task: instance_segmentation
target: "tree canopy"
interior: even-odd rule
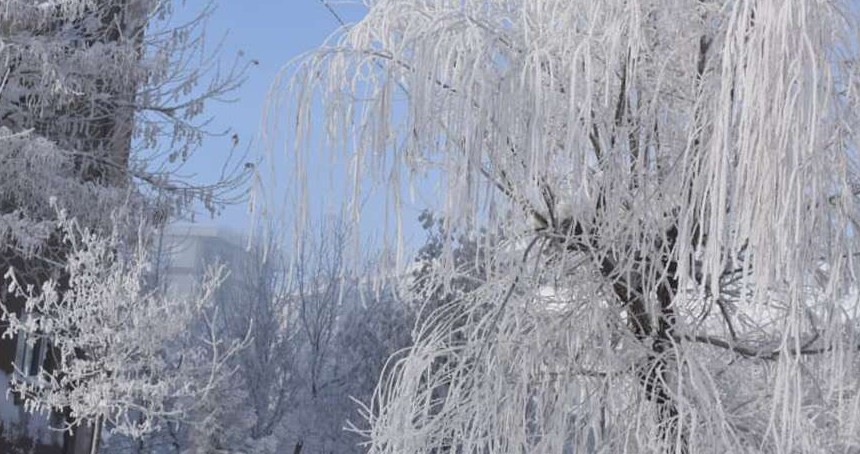
[[[182,420],[216,383],[228,374],[222,362],[238,348],[232,344],[223,351],[221,340],[211,337],[203,348],[178,349],[191,337],[188,328],[202,321],[216,278],[206,282],[201,296],[188,302],[153,291],[149,252],[154,234],[168,219],[186,214],[194,202],[214,211],[243,193],[253,166],[226,167],[221,180],[211,185],[198,184],[176,173],[207,132],[202,115],[204,103],[223,97],[243,81],[245,66],[241,59],[223,71],[203,44],[202,31],[209,9],[184,24],[169,20],[175,4],[150,0],[8,0],[0,5],[0,261],[4,283],[0,299],[4,327],[0,348],[4,355],[2,380],[11,379],[10,390],[23,400],[23,408],[38,415],[67,433],[67,448],[72,429],[107,423],[112,430],[137,437],[159,429],[166,420]],[[24,416],[3,421],[3,443],[19,437],[37,443]],[[211,352],[209,374],[198,373],[203,350]],[[175,322],[155,331],[152,323]]]
[[[372,453],[497,452],[840,452],[860,447],[857,312],[858,126],[860,27],[856,5],[846,0],[609,1],[567,0],[377,0],[368,3],[368,15],[298,63],[291,82],[301,164],[315,148],[301,146],[319,131],[355,164],[356,189],[370,176],[391,201],[402,200],[403,183],[416,173],[439,171],[444,216],[452,229],[485,227],[506,240],[478,254],[487,278],[461,302],[474,310],[439,310],[425,322],[408,356],[396,363],[376,393],[369,433]]]

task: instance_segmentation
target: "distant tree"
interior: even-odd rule
[[[463,299],[486,283],[487,275],[485,256],[487,247],[500,244],[499,239],[485,231],[460,233],[450,231],[446,226],[446,221],[434,215],[429,211],[424,211],[418,218],[427,236],[425,243],[417,252],[406,295],[417,312],[421,314],[425,321],[436,313],[452,309],[451,304],[456,302],[463,307],[471,306],[462,303]]]
[[[213,251],[205,259],[211,263],[221,263],[230,272],[214,296],[219,309],[218,328],[224,337],[238,340],[249,338],[249,344],[230,363],[236,369],[235,380],[223,383],[219,392],[220,398],[213,402],[214,417],[201,433],[194,436],[192,442],[199,450],[203,442],[219,449],[253,452],[277,452],[275,448],[285,415],[291,411],[298,389],[296,378],[299,368],[305,366],[298,362],[296,339],[299,335],[296,313],[288,302],[288,263],[272,237],[261,233],[253,237],[247,248],[236,248],[228,253]],[[234,403],[227,408],[221,404],[226,399]]]
[[[345,222],[334,218],[306,230],[298,242],[300,248],[292,258],[278,247],[272,236],[256,235],[248,250],[219,258],[230,273],[216,295],[222,332],[234,339],[250,336],[250,344],[235,357],[236,380],[224,382],[219,393],[232,401],[230,407],[215,408],[215,418],[192,442],[196,449],[203,449],[262,453],[336,452],[341,453],[362,452],[359,435],[346,429],[354,423],[361,426],[361,402],[369,402],[387,360],[395,352],[409,345],[414,316],[412,308],[397,299],[391,287],[372,288],[376,277],[364,275],[375,269],[370,262],[360,258],[349,257],[349,230]]]
[[[362,403],[370,402],[377,382],[390,356],[409,345],[415,310],[396,296],[395,283],[381,287],[372,261],[349,256],[349,229],[344,221],[330,219],[314,228],[306,229],[298,242],[305,249],[291,256],[278,246],[276,228],[253,235],[244,248],[240,243],[203,245],[202,262],[219,264],[225,272],[222,281],[212,295],[216,338],[247,345],[230,358],[227,368],[235,373],[210,391],[186,421],[162,427],[161,431],[136,440],[112,436],[106,453],[245,452],[249,453],[314,452],[362,453],[361,439],[353,425],[363,429]],[[161,266],[168,266],[170,258],[165,258]]]
[[[295,398],[285,424],[287,438],[293,442],[285,448],[296,454],[303,452],[352,452],[357,450],[357,441],[344,431],[349,416],[356,413],[357,405],[350,399],[348,384],[357,378],[354,374],[356,366],[370,358],[351,356],[355,349],[343,350],[342,336],[348,324],[357,321],[346,318],[358,302],[360,273],[349,264],[361,263],[361,259],[347,257],[350,230],[342,218],[327,218],[319,224],[304,231],[291,260],[286,296],[289,310],[294,318],[295,370]]]
[[[251,332],[253,339],[247,351],[240,356],[239,374],[243,377],[246,392],[249,396],[255,416],[250,432],[252,438],[257,439],[271,435],[278,426],[287,410],[293,393],[292,378],[296,364],[294,339],[298,335],[294,315],[287,304],[286,281],[288,270],[286,261],[271,239],[268,243],[255,242],[242,262],[243,266],[234,271],[236,279],[241,280],[231,289],[234,293],[225,301],[224,315],[231,336],[238,338]]]
[[[366,185],[365,176],[383,183],[388,200],[399,201],[408,176],[439,171],[442,215],[451,229],[486,229],[499,233],[503,241],[479,248],[487,279],[448,304],[453,315],[418,333],[415,344],[378,389],[369,433],[371,453],[502,452],[847,452],[859,447],[860,337],[857,330],[858,174],[858,10],[853,1],[740,0],[721,2],[535,0],[383,0],[370,3],[367,16],[297,65],[293,79],[300,154],[313,152],[312,131],[324,124],[327,142],[341,148],[355,170],[356,192]],[[312,117],[321,92],[325,115],[322,124]],[[446,260],[440,274],[454,277],[455,260]],[[438,367],[439,358],[453,358],[452,367]],[[463,337],[450,343],[452,329]]]

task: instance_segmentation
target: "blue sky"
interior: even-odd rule
[[[237,99],[232,103],[209,103],[205,115],[214,117],[212,130],[232,130],[228,135],[208,138],[183,170],[202,183],[216,181],[231,148],[233,132],[239,136],[239,149],[248,151],[251,159],[261,155],[276,164],[262,166],[268,188],[265,193],[266,201],[257,204],[256,213],[250,213],[247,204],[228,207],[222,214],[214,219],[202,209],[197,211],[195,223],[213,224],[240,231],[254,227],[253,219],[264,209],[270,213],[284,232],[289,231],[295,220],[295,206],[293,194],[284,195],[284,187],[272,189],[268,173],[274,167],[276,179],[289,182],[295,167],[284,147],[291,139],[288,125],[282,126],[282,135],[272,144],[264,144],[261,137],[263,113],[268,107],[270,89],[277,76],[289,62],[318,47],[341,28],[338,21],[319,0],[215,0],[215,10],[208,23],[207,42],[211,48],[222,42],[221,55],[225,64],[230,64],[239,52],[259,63],[251,67],[247,81],[232,97]],[[412,187],[415,200],[403,199],[404,209],[398,216],[386,209],[384,194],[377,190],[363,200],[361,225],[357,230],[367,246],[397,243],[405,247],[401,252],[407,253],[423,244],[425,237],[417,219],[433,190]],[[309,192],[314,199],[310,205],[315,212],[310,215],[312,219],[339,210],[346,199],[348,179],[343,165],[332,165],[332,156],[322,152],[314,162],[310,162]],[[330,4],[346,22],[358,22],[365,12],[364,6],[354,1],[335,1]],[[196,16],[204,4],[197,0],[188,0],[175,19],[180,22]],[[402,222],[403,236],[398,238],[396,234],[397,218]]]
[[[238,135],[241,150],[249,149],[251,158],[265,152],[260,139],[262,117],[271,85],[284,65],[301,55],[317,47],[339,28],[339,24],[329,11],[317,0],[218,0],[207,27],[207,43],[212,49],[220,42],[222,46],[220,53],[224,64],[230,64],[237,53],[242,52],[247,59],[252,59],[259,63],[250,68],[246,83],[231,96],[237,101],[229,103],[208,103],[205,115],[215,117],[210,129],[220,131],[230,128],[231,134],[208,138],[185,169],[185,173],[192,173],[198,182],[216,181],[231,148],[233,132]],[[195,221],[202,223],[223,225],[236,229],[244,229],[250,224],[247,205],[229,207],[221,216],[214,219],[199,210]],[[359,20],[364,12],[362,5],[338,3],[332,6],[348,21]],[[178,12],[175,20],[181,22],[199,13],[204,2],[188,1]]]

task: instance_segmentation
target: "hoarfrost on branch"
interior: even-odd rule
[[[486,280],[427,318],[409,355],[394,365],[371,403],[369,441],[372,453],[489,452],[842,452],[860,447],[860,340],[857,333],[858,103],[858,11],[853,1],[769,0],[698,1],[482,0],[378,0],[367,2],[368,15],[296,64],[283,92],[295,97],[289,119],[298,125],[297,163],[312,159],[315,130],[324,129],[326,141],[354,162],[356,189],[371,177],[396,205],[411,177],[437,171],[442,214],[451,230],[486,227],[506,239],[478,254]],[[439,281],[463,274],[443,252]],[[324,106],[323,129],[314,117],[320,98]],[[351,197],[357,206],[365,197],[356,190]]]
[[[69,418],[61,430],[76,429],[79,425],[102,421],[113,432],[137,438],[158,430],[166,423],[184,421],[230,373],[228,362],[248,340],[224,341],[219,338],[213,320],[212,296],[223,278],[221,269],[214,269],[203,283],[198,293],[189,299],[165,296],[159,289],[146,288],[150,269],[147,245],[142,241],[134,247],[125,246],[118,235],[105,238],[60,215],[63,241],[71,247],[65,270],[68,282],[47,281],[38,289],[20,287],[13,270],[6,272],[10,292],[26,298],[23,315],[8,311],[3,304],[0,318],[6,326],[3,337],[24,336],[28,342],[50,341],[50,367],[41,367],[33,378],[19,372],[12,377],[11,392],[21,396],[28,411],[68,412]]]

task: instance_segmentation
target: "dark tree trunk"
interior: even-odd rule
[[[677,317],[671,303],[679,288],[678,263],[672,256],[678,237],[677,227],[671,227],[653,250],[659,251],[659,258],[655,258],[648,253],[631,254],[632,259],[636,261],[636,267],[623,266],[612,257],[606,257],[598,264],[601,275],[611,283],[612,289],[619,303],[627,313],[629,329],[639,341],[645,344],[650,341],[650,351],[645,362],[638,370],[637,377],[645,393],[646,399],[655,404],[659,436],[662,445],[669,452],[687,454],[689,450],[687,436],[682,430],[677,404],[670,390],[670,369],[676,358],[672,339]],[[596,248],[599,232],[585,229],[578,223],[562,224],[562,229],[573,235],[561,234],[565,238],[573,238],[566,245],[567,250],[588,252]],[[649,310],[648,298],[656,294],[656,319],[652,320]],[[646,284],[647,275],[663,276],[659,282]]]
[[[638,379],[644,390],[646,399],[656,405],[659,439],[668,452],[688,453],[687,436],[681,430],[680,417],[676,402],[670,390],[670,371],[676,359],[673,344],[673,335],[676,319],[676,315],[672,306],[672,300],[678,289],[677,264],[668,260],[658,265],[666,270],[667,276],[656,286],[657,307],[656,320],[651,320],[646,299],[653,291],[643,286],[643,276],[635,274],[623,280],[611,270],[603,267],[604,276],[615,281],[613,285],[614,292],[627,312],[629,328],[636,338],[644,343],[650,340],[650,352],[645,363],[639,368]],[[654,265],[645,260],[642,267],[646,270]],[[674,236],[670,236],[674,248]]]

